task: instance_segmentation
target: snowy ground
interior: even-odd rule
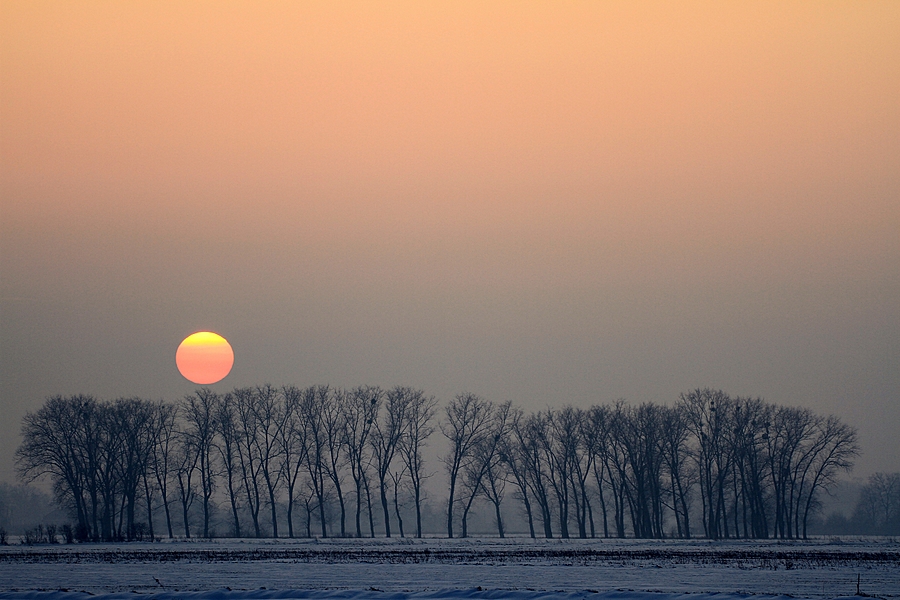
[[[447,599],[492,600],[499,598],[555,600],[687,600],[706,600],[716,593],[715,600],[729,600],[749,594],[811,598],[834,598],[855,595],[858,574],[861,593],[888,598],[900,598],[900,541],[892,539],[837,539],[802,542],[726,542],[690,541],[477,539],[451,540],[434,538],[422,540],[265,540],[168,541],[154,544],[12,546],[0,548],[0,598],[58,600],[75,600],[87,597],[77,591],[103,595],[105,599],[134,597],[133,591],[141,593],[141,599],[241,600],[245,598],[298,598],[341,600],[432,600]]]

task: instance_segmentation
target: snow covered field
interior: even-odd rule
[[[144,599],[194,598],[198,600],[237,600],[247,598],[291,598],[367,600],[410,600],[465,599],[572,600],[589,597],[593,600],[672,600],[689,593],[689,600],[706,600],[711,592],[723,600],[749,594],[811,598],[834,598],[855,595],[858,574],[862,593],[887,598],[900,597],[900,541],[893,539],[736,542],[693,541],[476,539],[454,540],[435,538],[418,540],[390,539],[164,541],[156,544],[11,546],[0,548],[0,598],[62,600],[85,598],[83,591],[109,598],[130,598],[138,591]]]

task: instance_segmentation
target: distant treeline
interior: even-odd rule
[[[832,513],[814,525],[817,532],[830,535],[871,535],[900,536],[900,472],[891,473],[877,472],[870,476],[860,488],[854,510],[849,517],[839,512]]]
[[[51,397],[40,410],[25,416],[16,464],[25,481],[49,475],[57,499],[72,513],[77,540],[127,540],[158,536],[153,522],[163,514],[167,534],[212,536],[214,515],[227,511],[231,536],[376,536],[405,535],[403,516],[415,515],[415,535],[422,536],[424,482],[435,473],[425,468],[425,447],[437,430],[446,438],[447,452],[440,457],[449,486],[444,501],[447,536],[467,536],[473,506],[490,507],[499,536],[505,535],[503,514],[516,502],[533,537],[621,537],[806,538],[808,525],[838,472],[851,469],[858,450],[856,431],[833,416],[823,417],[807,409],[777,406],[755,398],[733,398],[721,391],[700,389],[681,395],[675,406],[618,403],[581,409],[569,406],[526,414],[508,402],[497,404],[466,392],[443,406],[420,390],[405,387],[309,388],[262,386],[218,394],[204,387],[176,404],[135,398],[99,401],[89,396]]]

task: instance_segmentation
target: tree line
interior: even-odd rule
[[[817,533],[832,535],[874,535],[895,536],[900,535],[900,472],[889,473],[877,472],[868,477],[866,482],[861,487],[853,510],[849,517],[839,512],[832,513],[814,525]]]
[[[570,406],[527,413],[510,402],[496,403],[465,392],[443,406],[418,388],[361,386],[352,389],[261,385],[221,394],[204,387],[177,403],[131,398],[103,401],[84,395],[52,397],[22,421],[22,442],[16,454],[18,472],[25,481],[49,476],[56,499],[72,513],[78,540],[127,540],[157,536],[154,516],[165,522],[166,534],[212,536],[214,515],[226,511],[231,536],[376,536],[406,535],[404,516],[414,515],[414,535],[422,537],[425,482],[436,473],[426,468],[427,444],[438,430],[445,439],[447,451],[439,456],[448,484],[444,517],[447,537],[467,536],[474,507],[490,509],[498,535],[504,537],[510,509],[518,512],[532,537],[617,537],[806,538],[809,523],[839,471],[850,470],[858,450],[856,430],[833,417],[704,388],[682,394],[673,406],[619,402],[584,409]]]

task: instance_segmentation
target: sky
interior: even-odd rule
[[[531,410],[616,401],[674,403],[680,394],[702,386],[836,415],[859,430],[862,451],[854,475],[900,470],[900,6],[898,2],[140,2],[79,3],[1,0],[0,25],[0,480],[11,480],[21,418],[54,394],[177,400],[196,388],[177,371],[174,353],[183,338],[199,330],[216,331],[234,347],[234,369],[214,390],[257,384],[414,385],[445,402],[464,390]]]

